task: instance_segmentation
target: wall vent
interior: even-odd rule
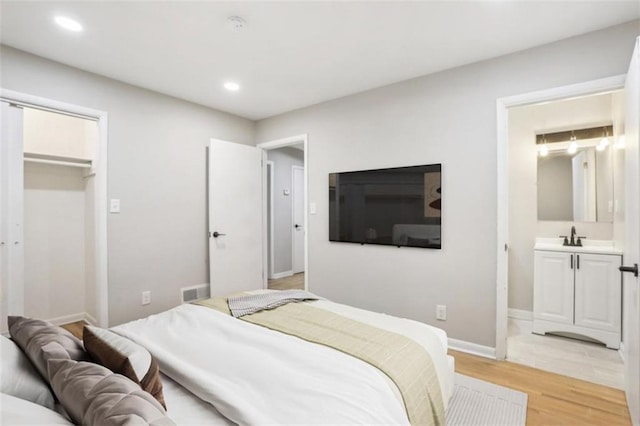
[[[209,284],[203,284],[201,285],[193,286],[181,288],[181,299],[182,303],[187,303],[198,300],[204,299],[210,297],[210,289]]]

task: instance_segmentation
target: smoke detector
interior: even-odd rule
[[[227,19],[227,27],[234,31],[239,31],[246,27],[247,26],[247,22],[241,17],[237,16],[232,16],[228,18]]]

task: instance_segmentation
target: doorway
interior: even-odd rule
[[[9,315],[24,315],[48,320],[56,324],[84,321],[104,327],[108,326],[106,224],[106,187],[107,113],[11,91],[2,90],[3,123],[2,194],[2,290],[3,296],[2,317]]]
[[[267,288],[281,290],[307,288],[307,201],[306,184],[307,180],[306,165],[307,158],[306,143],[306,135],[267,142],[257,146],[263,150],[266,165],[264,178],[265,184],[265,204],[264,215],[266,227],[266,240],[265,249],[268,273]]]
[[[599,84],[591,84],[602,89],[560,95],[561,88],[552,99],[534,99],[505,108],[507,127],[507,152],[505,178],[509,185],[505,190],[506,211],[499,228],[506,232],[505,239],[508,243],[499,255],[505,263],[499,273],[508,289],[507,308],[499,314],[507,328],[504,357],[510,361],[624,390],[624,366],[618,350],[606,349],[603,343],[617,349],[620,343],[621,322],[620,275],[617,269],[621,259],[623,240],[620,234],[624,217],[624,151],[619,143],[624,132],[624,100],[620,82],[610,78],[607,88]],[[590,254],[568,252],[560,236],[572,234],[574,228],[579,236],[587,236],[589,244],[610,244],[611,251],[600,251],[597,259],[587,258]],[[603,284],[602,276],[591,270],[587,274],[588,261],[605,260],[612,262],[602,267],[611,277],[611,285]],[[587,323],[594,324],[598,322],[592,329],[582,326]],[[581,267],[573,263],[581,258],[583,262]],[[553,268],[559,273],[554,275],[548,272]],[[605,307],[611,300],[612,311]]]

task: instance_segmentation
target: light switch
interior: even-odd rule
[[[309,205],[309,213],[313,215],[315,215],[317,213],[317,209],[316,202],[310,202]]]
[[[110,202],[110,213],[120,213],[120,200],[118,199],[111,199]]]

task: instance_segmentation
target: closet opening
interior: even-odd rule
[[[3,143],[0,173],[3,183],[0,223],[2,246],[2,331],[6,331],[6,317],[11,314],[47,320],[57,325],[82,322],[108,327],[106,235],[106,113],[9,91],[2,91],[2,127]]]
[[[93,165],[98,139],[98,125],[94,120],[23,107],[24,202],[24,316],[46,319],[54,323],[63,324],[84,320],[93,324],[97,323],[95,264],[93,253],[96,239],[94,223],[95,173]]]

